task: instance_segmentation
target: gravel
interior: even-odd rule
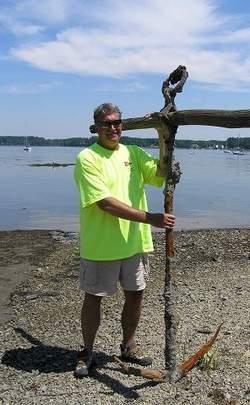
[[[250,400],[249,377],[250,350],[249,345],[249,307],[250,229],[233,229],[229,230],[203,230],[176,233],[176,317],[177,321],[176,354],[178,364],[196,351],[214,332],[219,324],[224,322],[215,346],[218,357],[218,365],[215,369],[203,370],[196,366],[186,377],[176,383],[155,383],[138,376],[129,376],[122,373],[118,365],[112,361],[112,354],[118,354],[121,337],[120,317],[123,295],[121,289],[112,297],[103,300],[102,322],[95,344],[97,366],[88,377],[78,381],[73,375],[77,353],[82,343],[79,318],[83,295],[78,287],[79,254],[77,236],[55,234],[56,242],[52,251],[40,257],[28,278],[11,293],[12,319],[1,325],[0,403],[5,404],[145,404],[176,404],[219,405],[248,404]],[[154,233],[155,252],[150,254],[151,272],[145,295],[143,313],[137,336],[139,342],[146,353],[154,358],[153,368],[164,369],[164,300],[163,296],[165,263],[164,252],[164,233]]]

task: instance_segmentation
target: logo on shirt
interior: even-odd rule
[[[126,161],[124,161],[124,165],[127,167],[132,165],[132,162]]]

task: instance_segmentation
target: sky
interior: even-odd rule
[[[113,102],[119,106],[125,118],[139,117],[162,108],[164,103],[161,91],[161,84],[178,65],[185,65],[190,75],[182,93],[176,97],[177,109],[250,109],[250,0],[152,0],[74,0],[0,0],[0,136],[39,136],[50,138],[88,137],[94,108],[104,102]],[[250,136],[250,129],[229,129],[195,126],[179,127],[177,136],[181,139],[214,139],[223,140],[230,136]],[[127,136],[153,137],[157,135],[154,129],[125,132]]]

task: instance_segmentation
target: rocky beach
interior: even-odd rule
[[[166,382],[159,384],[141,377],[124,374],[112,358],[114,354],[118,355],[121,336],[120,318],[123,295],[120,290],[112,297],[103,300],[102,322],[96,341],[96,366],[89,377],[79,380],[75,379],[73,373],[76,362],[77,352],[82,346],[79,317],[83,295],[79,290],[78,283],[79,255],[78,235],[55,231],[20,231],[0,232],[0,261],[1,299],[0,332],[1,338],[0,403],[5,404],[136,404],[219,405],[248,404],[250,400],[249,294],[250,286],[250,229],[230,229],[214,230],[176,231],[175,251],[176,285],[176,317],[177,321],[176,354],[178,364],[191,355],[212,336],[218,325],[223,324],[214,348],[216,362],[206,369],[197,366],[182,379],[175,383]],[[164,321],[165,302],[163,297],[165,264],[164,232],[156,232],[154,236],[155,251],[150,256],[151,270],[145,295],[143,314],[138,332],[138,340],[146,353],[154,358],[153,369],[164,369],[165,328]]]

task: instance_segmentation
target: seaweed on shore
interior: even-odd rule
[[[76,164],[74,163],[62,163],[53,162],[49,163],[35,163],[29,164],[29,166],[36,167],[64,167],[73,166]]]

